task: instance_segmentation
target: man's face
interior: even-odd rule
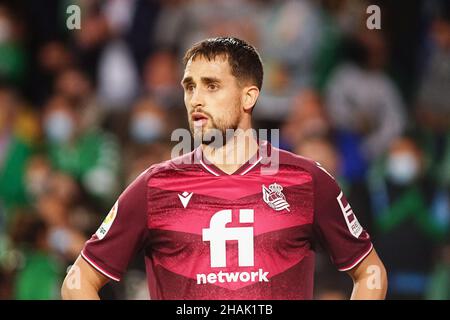
[[[223,57],[217,57],[213,60],[209,61],[202,57],[198,57],[193,60],[191,59],[186,66],[183,79],[181,83],[184,89],[184,101],[187,109],[190,128],[195,138],[201,138],[207,134],[211,134],[211,130],[216,129],[222,133],[222,137],[225,137],[226,129],[238,129],[242,111],[241,104],[242,90],[238,83],[237,79],[232,74],[228,61]],[[208,145],[208,141],[201,140]]]

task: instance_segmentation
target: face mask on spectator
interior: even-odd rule
[[[416,157],[411,153],[405,152],[407,153],[401,153],[391,154],[388,159],[387,164],[387,171],[391,181],[397,184],[401,185],[405,185],[409,183],[415,179],[419,171],[419,165]]]
[[[61,228],[56,228],[52,230],[51,229],[48,239],[49,244],[52,249],[61,254],[66,254],[68,251],[70,247],[71,242],[71,238],[70,234],[67,229]]]
[[[158,117],[153,116],[153,115],[149,113],[147,114],[142,114],[134,118],[131,123],[130,132],[132,139],[140,143],[151,143],[153,142],[162,136],[163,128],[161,121]]]
[[[48,117],[45,122],[44,127],[45,133],[48,138],[53,142],[62,143],[69,141],[74,131],[74,123],[71,117],[66,112],[60,111],[53,111]]]

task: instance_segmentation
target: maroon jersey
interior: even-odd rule
[[[125,272],[130,261],[140,249],[144,249],[150,295],[152,299],[312,299],[313,285],[315,248],[319,243],[326,249],[336,267],[341,271],[350,270],[366,257],[373,248],[368,234],[360,225],[337,183],[318,163],[267,145],[270,151],[264,155],[257,154],[233,174],[227,174],[212,164],[207,164],[202,157],[201,147],[181,157],[152,166],[137,178],[122,194],[98,230],[86,244],[82,252],[84,259],[104,275],[119,282]],[[271,152],[279,152],[278,169],[274,175],[260,174]]]

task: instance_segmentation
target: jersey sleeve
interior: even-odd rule
[[[147,185],[148,175],[146,171],[133,182],[129,186],[119,197],[117,201],[96,232],[86,243],[80,255],[93,267],[98,271],[112,280],[119,281],[126,270],[130,261],[145,244],[147,240]]]
[[[369,235],[363,228],[358,221],[356,216],[342,191],[332,176],[319,165],[316,168],[314,187],[315,191],[314,196],[314,205],[315,207],[313,229],[318,240],[330,256],[333,263],[340,271],[349,271],[365,258],[370,253],[373,248]]]

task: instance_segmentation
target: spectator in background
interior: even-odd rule
[[[442,2],[443,7],[447,9],[433,19],[429,35],[427,58],[419,88],[415,113],[421,145],[424,151],[427,172],[432,178],[438,191],[433,203],[432,207],[441,224],[447,227],[447,239],[440,249],[438,257],[434,264],[426,296],[427,299],[437,299],[446,300],[450,299],[450,247],[449,243],[450,225],[450,199],[450,98],[449,94],[450,80],[450,15],[448,2]]]
[[[26,182],[29,195],[36,213],[45,224],[47,229],[47,239],[49,247],[54,253],[69,261],[74,258],[78,251],[85,240],[82,232],[91,230],[85,230],[82,225],[73,223],[76,221],[76,210],[80,204],[86,205],[81,197],[81,193],[75,180],[68,175],[61,172],[54,171],[48,158],[44,155],[40,154],[36,154],[30,160],[26,169]],[[99,221],[92,216],[93,224]]]
[[[126,184],[131,182],[151,164],[170,159],[170,150],[166,141],[169,139],[168,134],[167,120],[168,116],[166,109],[161,107],[149,98],[141,98],[134,104],[130,118],[129,125],[129,138],[125,152]]]
[[[57,299],[59,295],[58,288],[60,284],[62,275],[64,275],[62,265],[52,253],[47,240],[48,234],[48,228],[45,222],[36,214],[32,212],[26,212],[17,214],[14,218],[11,228],[11,238],[14,245],[17,249],[20,249],[23,255],[21,264],[17,266],[13,288],[13,299],[21,299],[40,300]]]
[[[331,132],[331,129],[328,116],[322,102],[322,100],[318,92],[313,89],[304,89],[294,98],[289,115],[283,125],[281,133],[282,135],[282,140],[281,145],[288,150],[292,150],[299,145],[305,140],[312,137],[328,137]]]
[[[123,119],[127,117],[131,105],[140,92],[140,74],[135,54],[126,40],[126,36],[133,24],[133,17],[137,9],[138,0],[124,1],[120,0],[112,1],[95,1],[86,3],[84,24],[80,31],[76,42],[84,57],[82,66],[90,65],[92,79],[95,79],[97,95],[97,100],[105,117],[108,129],[117,133],[121,136],[126,134]]]
[[[8,83],[18,85],[23,83],[25,75],[27,62],[25,49],[22,42],[23,30],[23,26],[11,10],[10,10],[5,6],[0,4],[0,80],[8,81]]]
[[[337,151],[334,145],[324,136],[311,136],[304,139],[297,144],[294,148],[295,153],[304,157],[309,158],[319,163],[329,173],[334,177],[339,178],[341,177],[340,156]]]
[[[138,88],[139,82],[138,71],[135,65],[129,49],[125,43],[120,38],[107,44],[99,59],[98,70],[98,87],[99,99],[103,107],[109,111],[121,114],[125,113],[132,102],[136,97],[138,93]]]
[[[86,239],[79,231],[73,228],[70,221],[72,207],[67,205],[55,192],[47,192],[38,199],[36,203],[36,209],[39,216],[45,223],[47,228],[48,244],[50,249],[56,254],[67,261],[71,261],[76,258]]]
[[[265,67],[265,77],[264,90],[259,98],[258,107],[254,112],[256,119],[263,121],[282,121],[287,118],[292,99],[298,90],[312,85],[316,57],[323,37],[323,25],[319,9],[315,1],[303,0],[291,0],[289,1],[259,1],[259,11],[256,22],[259,32],[259,46],[265,53],[264,61]]]
[[[252,1],[240,0],[217,0],[213,2],[205,0],[191,1],[170,0],[165,1],[160,14],[156,22],[154,37],[155,37],[155,44],[160,47],[178,48],[180,53],[184,52],[188,48],[194,43],[208,37],[214,37],[227,35],[232,36],[237,36],[252,43],[258,41],[256,18],[255,13],[260,12],[257,6]]]
[[[74,66],[70,66],[59,73],[55,79],[54,84],[54,92],[64,97],[73,105],[83,109],[81,124],[83,130],[87,130],[92,127],[99,127],[103,119],[103,114],[101,109],[99,106],[95,92],[90,79],[87,76],[80,68]]]
[[[26,168],[25,181],[28,195],[33,204],[37,203],[44,196],[50,193],[60,201],[66,207],[74,209],[79,205],[85,206],[88,205],[83,199],[83,195],[78,184],[72,177],[67,174],[53,170],[49,159],[44,154],[36,154],[29,160]],[[90,231],[81,226],[77,226],[80,231]]]
[[[94,127],[82,128],[82,107],[72,106],[67,99],[60,95],[51,98],[46,104],[43,117],[43,127],[47,144],[48,154],[53,167],[57,170],[68,174],[81,184],[88,194],[101,201],[105,206],[109,206],[111,199],[115,196],[119,186],[119,171],[121,163],[119,148],[115,137],[99,128]]]
[[[179,44],[182,42],[183,34],[187,26],[186,8],[187,6],[185,0],[166,0],[161,7],[159,13],[154,20],[154,30],[150,33],[157,47],[167,47],[178,48]]]
[[[268,67],[268,79],[270,79],[270,70],[276,70],[277,66],[285,68],[289,74],[291,82],[286,84],[284,90],[308,86],[312,84],[314,60],[323,33],[321,17],[318,6],[314,1],[304,0],[291,0],[287,1],[267,1],[261,2],[262,6],[258,21],[258,27],[261,31],[260,40],[261,51],[265,52],[265,63]]]
[[[32,98],[36,104],[41,105],[51,96],[53,89],[55,79],[58,74],[73,64],[74,58],[68,48],[62,40],[48,40],[47,42],[40,44],[38,51],[36,54],[36,70],[31,73],[29,81],[33,83],[29,84]]]
[[[447,2],[447,10],[433,19],[431,26],[427,51],[427,58],[423,72],[421,82],[418,93],[415,113],[421,140],[421,145],[425,152],[427,169],[434,178],[436,182],[448,191],[450,187],[450,77],[450,6]]]
[[[348,180],[357,181],[365,177],[369,161],[380,156],[387,150],[391,141],[402,133],[406,121],[404,113],[402,99],[398,90],[394,84],[384,72],[387,60],[387,53],[384,38],[380,32],[363,29],[350,44],[349,49],[353,61],[343,64],[336,69],[328,83],[326,91],[326,106],[332,122],[333,127],[337,130],[338,146],[343,157],[344,174]]]
[[[96,75],[99,99],[103,108],[113,113],[118,113],[119,118],[129,107],[133,100],[137,96],[139,89],[139,74],[135,58],[131,49],[124,37],[130,29],[133,21],[133,16],[136,8],[137,0],[113,0],[108,2],[98,1],[88,10],[89,14],[86,25],[90,29],[85,32],[82,28],[79,39],[81,46],[89,49],[97,47],[100,48],[96,63],[97,75]],[[97,26],[103,26],[99,29]]]
[[[18,134],[18,122],[22,109],[17,96],[14,90],[4,86],[0,88],[0,201],[10,213],[17,207],[25,205],[28,201],[24,183],[24,174],[26,164],[33,151],[33,144],[26,137]]]
[[[417,107],[418,111],[423,112],[429,121],[442,121],[441,125],[446,128],[449,128],[450,106],[449,107],[450,95],[448,89],[450,82],[450,15],[449,10],[436,15],[431,22],[426,44],[426,58],[422,72],[422,77],[417,99]],[[448,3],[446,8],[450,10],[450,6]]]
[[[439,255],[434,267],[426,294],[426,298],[432,300],[450,300],[450,236],[444,245],[440,249]]]
[[[52,172],[51,164],[47,157],[37,154],[31,157],[27,162],[25,170],[24,179],[25,187],[27,195],[31,202],[36,201],[40,196],[44,194],[48,191],[50,187],[50,183]]]
[[[167,129],[166,124],[168,115],[164,108],[160,107],[160,105],[155,103],[151,98],[141,98],[133,106],[130,119],[129,132],[132,143],[140,145],[148,145],[166,137],[167,133]]]
[[[100,222],[104,217],[104,212],[101,208],[101,206],[95,205],[85,196],[77,182],[70,176],[62,172],[54,171],[48,158],[43,154],[36,154],[29,161],[26,170],[26,182],[27,188],[34,210],[39,217],[45,224],[46,230],[46,240],[48,248],[53,256],[57,258],[60,264],[66,265],[75,259],[84,243],[86,239],[86,235],[90,234],[97,229]],[[111,290],[109,287],[106,291]]]
[[[144,89],[144,93],[148,95],[155,100],[155,102],[163,108],[170,109],[177,107],[179,107],[183,99],[182,90],[180,89],[179,82],[180,75],[179,64],[176,55],[172,52],[168,50],[160,50],[149,56],[145,64],[143,72]]]
[[[438,245],[448,231],[449,223],[449,210],[445,217],[439,216],[433,208],[433,204],[437,196],[436,187],[430,179],[424,173],[423,153],[414,140],[405,136],[395,140],[390,147],[385,163],[374,165],[370,178],[371,199],[373,207],[376,228],[374,234],[375,243],[381,256],[390,270],[389,280],[390,286],[389,297],[397,299],[423,299],[428,283],[433,261],[434,248]],[[447,195],[446,201],[448,209],[449,199]]]
[[[102,9],[102,1],[96,0],[90,1],[82,1],[81,5],[81,9],[83,13],[83,17],[81,20],[81,29],[73,33],[73,42],[72,43],[78,60],[81,66],[88,74],[90,79],[98,79],[98,64],[105,47],[113,35],[112,25],[109,23],[105,13]]]

